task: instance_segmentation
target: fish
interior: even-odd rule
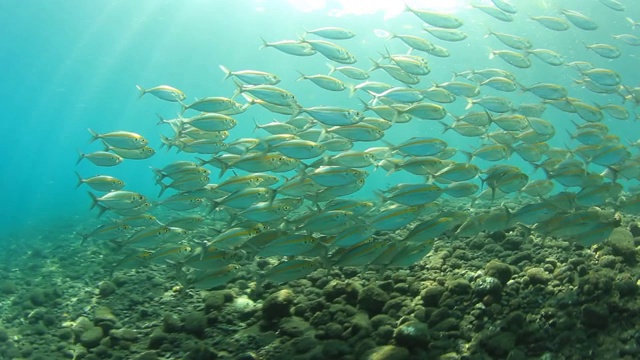
[[[108,167],[117,165],[121,163],[124,159],[124,158],[116,154],[104,151],[98,151],[87,154],[80,152],[77,160],[76,165],[80,163],[83,159],[87,159],[95,165]]]
[[[229,264],[221,268],[207,271],[201,273],[188,280],[187,284],[197,289],[207,290],[224,286],[235,277],[236,277],[240,266],[236,264]]]
[[[133,150],[144,148],[148,144],[148,140],[136,133],[125,131],[117,131],[106,133],[100,134],[89,128],[88,130],[92,136],[89,142],[92,142],[99,139],[112,146],[117,148]]]
[[[456,17],[448,14],[426,10],[420,9],[412,8],[405,4],[405,11],[412,13],[425,23],[434,27],[449,29],[457,29],[463,25],[463,21]]]
[[[344,82],[336,78],[332,77],[328,75],[305,75],[301,72],[299,72],[301,76],[298,80],[309,80],[318,86],[324,89],[331,91],[342,91],[347,88]]]
[[[285,283],[303,278],[320,268],[321,263],[315,259],[293,259],[280,262],[280,263],[264,272],[258,279],[257,286],[261,287],[264,282],[267,281],[277,284]]]
[[[546,28],[551,30],[558,31],[565,31],[570,28],[570,24],[565,20],[561,18],[549,16],[531,16],[530,19],[535,21]]]
[[[357,80],[367,80],[370,76],[368,72],[359,68],[352,66],[347,65],[341,66],[337,66],[337,67],[332,64],[328,64],[330,70],[328,75],[330,75],[337,71],[338,72],[352,79]]]
[[[531,62],[526,55],[515,51],[509,50],[494,50],[490,49],[489,59],[493,59],[496,56],[500,57],[503,60],[509,64],[518,68],[528,68],[532,66]]]
[[[186,99],[186,95],[180,90],[168,85],[161,85],[154,87],[146,89],[139,85],[136,85],[136,88],[140,91],[139,98],[140,98],[146,94],[149,93],[163,100],[173,102],[177,102],[182,101]]]
[[[290,55],[299,56],[310,56],[315,55],[317,51],[307,42],[300,40],[286,40],[275,42],[268,42],[263,38],[261,38],[262,42],[260,49],[271,47],[276,49],[282,52]]]
[[[444,191],[442,188],[434,184],[418,184],[402,183],[396,185],[380,194],[381,201],[384,203],[390,201],[407,206],[421,206],[432,202],[438,199]]]
[[[353,38],[356,34],[352,31],[347,29],[336,27],[324,27],[322,28],[318,28],[310,30],[305,29],[305,34],[311,34],[319,36],[327,39],[338,40],[344,40]]]
[[[276,75],[271,73],[260,71],[252,70],[248,70],[232,71],[223,65],[219,65],[219,67],[225,74],[224,80],[233,77],[249,85],[274,85],[278,84],[282,80]]]
[[[316,51],[324,56],[328,59],[339,63],[346,64],[352,64],[357,61],[354,55],[352,54],[346,49],[334,43],[328,41],[322,40],[314,40],[304,39],[302,41],[308,44]]]
[[[109,192],[119,190],[125,186],[125,182],[117,178],[111,176],[105,175],[99,175],[84,179],[81,176],[77,171],[76,174],[78,181],[76,188],[80,187],[82,184],[86,184],[96,191]]]
[[[574,25],[579,28],[585,30],[594,30],[598,29],[598,25],[592,20],[583,14],[574,10],[560,9],[561,13]]]

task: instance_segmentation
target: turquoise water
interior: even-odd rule
[[[233,81],[223,81],[218,65],[223,64],[233,70],[254,69],[276,73],[284,80],[278,85],[294,93],[303,106],[329,105],[361,108],[357,98],[325,91],[306,81],[296,82],[299,70],[306,74],[326,73],[328,60],[320,55],[302,58],[286,55],[274,49],[259,49],[262,37],[269,41],[295,39],[306,28],[337,26],[349,28],[358,35],[353,39],[339,42],[358,58],[357,67],[370,68],[369,57],[378,58],[386,45],[392,53],[404,53],[408,47],[398,40],[387,40],[377,37],[372,30],[382,29],[399,33],[420,33],[421,21],[408,12],[386,19],[382,11],[358,15],[330,16],[341,8],[340,2],[327,0],[325,9],[303,12],[286,1],[104,1],[28,1],[0,1],[0,19],[4,29],[1,44],[3,122],[0,149],[4,157],[0,165],[3,212],[0,221],[5,233],[43,227],[51,223],[81,221],[96,214],[90,212],[86,184],[77,190],[75,170],[85,177],[101,174],[113,175],[126,181],[128,190],[142,192],[153,199],[158,191],[148,166],[160,167],[176,159],[192,159],[192,155],[160,151],[159,133],[167,134],[168,128],[156,126],[156,112],[170,118],[179,110],[177,106],[148,95],[139,100],[135,84],[150,87],[165,83],[174,86],[187,93],[187,102],[206,96],[231,96],[234,90]],[[517,69],[498,59],[488,59],[489,48],[506,49],[495,37],[483,38],[489,26],[493,31],[512,33],[529,38],[535,47],[559,51],[567,61],[583,60],[620,72],[624,84],[634,87],[640,83],[637,67],[640,49],[611,39],[611,35],[625,33],[640,35],[624,18],[640,19],[640,9],[628,1],[626,12],[614,12],[599,2],[567,1],[514,1],[519,10],[513,23],[502,22],[466,5],[450,10],[466,22],[462,29],[470,36],[465,42],[451,43],[428,38],[450,50],[450,58],[428,57],[432,73],[422,80],[420,88],[451,80],[451,72],[497,66],[513,72],[520,83],[554,82],[568,88],[570,95],[591,103],[620,103],[620,97],[596,95],[571,83],[579,77],[578,71],[565,67],[552,67],[534,58],[530,69]],[[127,161],[116,167],[100,169],[85,160],[76,166],[77,152],[102,150],[97,143],[89,144],[87,128],[102,132],[121,130],[134,131],[146,137],[158,152],[153,158],[142,161]],[[414,119],[410,123],[394,125],[384,139],[394,144],[415,135],[442,137],[450,146],[469,151],[481,144],[478,140],[459,136],[451,131],[441,136],[442,126],[435,122]],[[557,15],[560,7],[577,10],[589,16],[601,26],[597,31],[583,31],[574,26],[567,32],[553,32],[528,19],[528,15]],[[252,117],[261,123],[286,119],[255,107],[236,117],[240,124],[231,131],[230,139],[265,135],[253,130]],[[556,125],[557,135],[548,143],[553,146],[576,146],[563,129],[573,129],[570,119],[579,121],[578,117],[549,108],[543,117]],[[384,189],[396,183],[420,181],[416,176],[399,173],[388,177],[380,170],[368,178],[366,187],[356,195],[370,198],[374,189]],[[604,120],[612,133],[635,142],[640,135],[636,121],[608,119]],[[617,44],[623,56],[610,61],[586,49],[581,42]],[[465,100],[459,99],[453,104],[445,105],[449,112],[460,116],[464,110]],[[516,102],[539,102],[533,94],[506,94]],[[514,154],[508,162],[520,165],[525,173],[534,169]],[[379,70],[372,74],[372,79],[391,82],[391,78]],[[493,164],[477,159],[473,161],[483,169]],[[411,2],[418,7],[432,2]],[[357,147],[379,146],[383,144],[364,144]],[[531,179],[544,177],[538,171]]]

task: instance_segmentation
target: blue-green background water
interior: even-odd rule
[[[303,106],[333,105],[361,108],[357,99],[323,90],[306,81],[296,82],[299,70],[306,74],[326,73],[328,60],[320,55],[302,58],[286,55],[274,49],[259,49],[262,37],[269,41],[294,39],[303,33],[303,27],[341,26],[353,30],[358,36],[339,44],[352,51],[359,60],[355,65],[365,69],[370,67],[369,57],[378,58],[385,45],[393,52],[405,52],[407,47],[398,40],[376,38],[373,29],[382,29],[399,33],[420,34],[449,49],[452,57],[441,59],[429,56],[432,74],[422,79],[421,87],[450,80],[452,71],[498,67],[513,71],[520,83],[555,82],[568,88],[570,95],[589,102],[620,103],[620,97],[595,95],[571,83],[580,76],[574,69],[552,67],[535,58],[530,69],[516,69],[498,59],[488,60],[489,48],[506,49],[495,37],[483,38],[488,29],[529,37],[535,48],[547,48],[560,52],[568,61],[583,60],[618,71],[628,86],[640,86],[638,67],[640,49],[612,40],[611,35],[625,33],[640,35],[625,18],[640,20],[640,8],[628,0],[626,12],[615,12],[597,1],[513,1],[519,10],[514,23],[503,23],[467,5],[451,10],[464,21],[469,38],[462,43],[449,43],[431,38],[420,29],[423,22],[408,12],[386,20],[382,11],[359,15],[330,16],[343,5],[336,1],[327,1],[323,9],[303,12],[287,1],[155,1],[35,1],[0,1],[0,18],[3,28],[0,42],[2,77],[0,98],[3,106],[0,176],[2,212],[0,223],[5,234],[28,228],[32,230],[62,221],[83,221],[91,215],[86,185],[76,190],[76,170],[84,177],[102,174],[117,176],[127,182],[127,189],[144,193],[154,199],[157,192],[149,166],[161,166],[176,159],[192,159],[193,155],[160,152],[145,162],[127,160],[115,168],[98,168],[85,159],[76,167],[77,151],[88,152],[102,149],[97,143],[89,144],[88,127],[100,132],[126,130],[141,133],[157,151],[160,133],[169,134],[167,128],[156,126],[156,113],[172,118],[179,107],[148,95],[139,100],[135,84],[150,87],[163,84],[175,86],[188,94],[187,102],[206,96],[231,96],[235,87],[231,81],[222,81],[223,75],[218,66],[223,64],[233,70],[254,69],[276,73],[284,80],[278,85],[293,92]],[[601,25],[597,31],[583,31],[574,26],[567,32],[553,32],[528,19],[528,15],[558,15],[558,8],[570,8],[584,13]],[[407,124],[398,124],[388,131],[385,140],[395,143],[416,135],[439,136],[443,127],[437,123],[415,119]],[[262,124],[276,119],[284,121],[286,116],[275,117],[261,108],[253,107],[237,118],[241,124],[232,130],[229,139],[266,135],[262,132],[253,133],[252,117]],[[563,129],[573,129],[570,119],[579,120],[576,116],[560,112],[550,107],[543,117],[556,125],[558,133],[549,143],[555,146],[576,146]],[[367,179],[367,186],[356,195],[369,197],[373,191],[401,181],[420,181],[417,177],[399,173],[387,178],[381,170]],[[606,119],[611,132],[634,141],[640,136],[637,122]],[[607,60],[586,49],[581,42],[617,44],[623,53],[620,59]],[[471,151],[480,142],[449,132],[441,136],[452,146]],[[515,103],[540,101],[533,94],[507,94]],[[446,108],[455,115],[463,114],[465,102],[461,98]],[[394,81],[385,74],[378,70],[371,75],[373,80]],[[530,171],[532,167],[514,155],[510,161]],[[416,7],[429,7],[430,1],[409,2]],[[491,164],[478,159],[473,161],[485,169]],[[500,94],[483,88],[483,94]],[[383,144],[369,143],[359,147],[377,146]]]

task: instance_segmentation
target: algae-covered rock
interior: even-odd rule
[[[472,287],[468,280],[462,279],[457,279],[447,282],[446,285],[447,290],[453,294],[458,295],[466,295],[470,293],[472,289]]]
[[[332,301],[342,296],[348,303],[353,304],[357,301],[359,294],[362,289],[360,285],[353,281],[346,281],[332,280],[323,288],[322,293],[327,301]]]
[[[86,348],[89,349],[97,347],[100,343],[104,336],[104,332],[102,328],[98,326],[93,326],[83,332],[80,336],[79,342]]]
[[[113,282],[109,281],[103,281],[99,283],[98,290],[101,297],[107,297],[111,295],[116,292],[117,288],[115,284]]]
[[[476,297],[481,299],[487,296],[491,296],[496,298],[500,298],[502,290],[502,285],[500,281],[496,278],[489,276],[485,276],[478,279],[474,284],[474,294]]]
[[[163,345],[168,342],[169,338],[169,336],[164,332],[160,329],[158,328],[153,331],[149,337],[148,344],[148,348],[153,349],[158,349]]]
[[[382,310],[385,304],[389,299],[389,295],[377,286],[373,285],[368,286],[363,288],[358,297],[358,301],[357,301],[359,308],[369,313],[370,315],[379,314]]]
[[[444,287],[436,285],[437,286],[430,286],[422,290],[420,294],[421,299],[425,307],[436,307],[446,290]]]
[[[199,337],[203,337],[207,324],[206,318],[203,313],[199,312],[191,312],[181,316],[182,328],[185,333],[193,335]]]
[[[484,347],[487,352],[488,353],[494,356],[504,357],[514,348],[516,341],[516,335],[511,332],[500,332],[484,340]]]
[[[492,260],[486,264],[485,269],[485,275],[498,279],[503,286],[510,280],[513,275],[513,272],[510,266],[497,260]]]
[[[262,315],[265,320],[270,321],[278,320],[284,317],[290,316],[291,312],[291,308],[294,301],[295,297],[292,291],[287,289],[283,289],[267,297],[264,302],[262,308]]]
[[[182,329],[182,324],[180,320],[176,315],[172,314],[166,314],[163,318],[163,331],[167,333],[176,333],[181,331]]]
[[[586,327],[600,329],[607,327],[609,323],[609,312],[605,304],[587,304],[582,307],[582,316],[581,320],[582,324]]]
[[[305,334],[309,333],[312,329],[308,322],[301,318],[297,317],[286,317],[281,319],[278,325],[279,330],[278,333],[282,335],[287,336],[294,338],[303,336]]]
[[[533,285],[546,285],[552,278],[552,276],[546,272],[543,268],[539,267],[535,267],[527,270],[526,275],[529,280],[529,283]]]
[[[207,313],[221,309],[224,305],[226,301],[226,291],[212,291],[207,294],[204,298],[205,313]]]
[[[136,360],[157,360],[158,358],[158,357],[155,351],[147,351],[139,355],[134,359]]]
[[[418,348],[427,349],[430,342],[430,335],[428,326],[426,324],[416,321],[409,321],[399,326],[395,331],[393,337],[396,344],[407,348]]]
[[[105,322],[114,324],[117,323],[117,319],[115,315],[113,314],[111,309],[105,306],[97,306],[94,312],[94,323],[98,324],[101,323]]]
[[[376,347],[372,349],[366,353],[363,359],[366,360],[402,360],[409,359],[409,351],[405,348],[391,345],[382,346]]]
[[[110,330],[109,336],[114,339],[119,340],[129,341],[133,342],[133,341],[137,340],[138,335],[136,331],[131,329],[126,329],[122,328],[124,329],[115,329],[111,331]]]

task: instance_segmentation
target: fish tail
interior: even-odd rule
[[[224,174],[229,168],[230,165],[227,163],[223,161],[220,161],[220,172],[218,177],[221,178]]]
[[[223,80],[225,80],[232,76],[232,72],[228,68],[223,65],[219,65],[219,67],[225,74]]]
[[[332,65],[334,64],[328,63],[327,64],[327,65],[329,68],[330,69],[328,75],[330,75],[334,72],[336,71],[336,66]]]
[[[373,63],[373,67],[372,68],[367,71],[370,72],[380,68],[380,63],[377,61],[371,58],[370,57],[370,61]]]
[[[97,206],[99,202],[98,197],[93,193],[89,191],[88,192],[88,193],[92,201],[90,208],[90,210]]]
[[[490,60],[494,58],[495,56],[495,51],[491,48],[489,46],[490,55],[489,53],[489,58]]]
[[[347,88],[349,93],[349,97],[353,97],[353,96],[355,93],[356,89],[354,84],[346,84],[346,88]]]
[[[158,181],[161,181],[164,177],[164,175],[160,169],[150,166],[150,168],[158,178]]]
[[[97,206],[99,210],[98,215],[97,213],[97,218],[99,218],[109,209],[103,205],[97,204]]]
[[[160,115],[161,114],[156,113],[156,115],[159,119],[159,121],[155,124],[157,125],[159,125],[164,124],[169,122]]]
[[[449,130],[453,128],[453,126],[449,125],[442,121],[438,121],[443,127],[443,129],[442,134],[446,133]]]
[[[75,173],[78,179],[78,184],[77,182],[76,188],[80,187],[85,181],[77,171]]]
[[[467,96],[466,101],[467,103],[465,107],[465,110],[468,110],[469,109],[474,105],[473,100],[472,98],[468,98]]]
[[[100,137],[100,135],[90,128],[88,128],[88,130],[90,133],[92,137],[89,142],[91,142],[90,143],[94,141]]]
[[[298,81],[306,79],[306,76],[301,71],[297,70],[296,70],[300,75],[300,77],[295,81]]]
[[[136,85],[136,87],[139,91],[139,94],[138,99],[139,99],[146,94],[147,91],[142,86],[138,85]]]
[[[169,188],[169,186],[163,183],[159,180],[157,180],[156,183],[157,184],[161,187],[161,191],[160,189],[158,197],[161,197],[165,191]]]
[[[260,127],[261,129],[261,125],[257,123],[257,120],[256,122],[255,117],[252,118],[252,119],[255,125],[253,131],[254,134]]]
[[[80,244],[81,246],[84,245],[84,244],[90,236],[90,234],[78,233],[77,233],[81,238]]]
[[[236,86],[236,90],[235,88],[233,95],[232,94],[231,99],[233,99],[237,97],[239,95],[243,94],[242,88],[242,84],[239,82],[234,78],[233,80]]]
[[[259,51],[260,50],[264,48],[269,47],[269,45],[267,41],[262,37],[260,37],[261,41],[262,41],[262,45],[259,47]]]
[[[79,154],[78,158],[76,162],[76,166],[77,165],[85,158],[85,154],[83,153],[79,150],[78,149],[78,154]]]
[[[108,144],[103,140],[101,140],[104,147],[104,151],[109,151],[113,148],[108,145],[110,144]]]

